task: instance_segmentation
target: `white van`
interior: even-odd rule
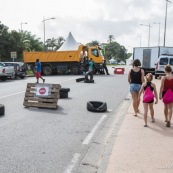
[[[160,55],[156,64],[155,73],[155,79],[157,79],[157,77],[165,75],[164,69],[165,65],[169,64],[172,68],[173,70],[173,55],[161,55],[161,57]]]

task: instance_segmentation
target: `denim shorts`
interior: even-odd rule
[[[139,92],[141,88],[141,84],[136,84],[132,83],[131,85],[130,83],[130,93],[138,93]]]

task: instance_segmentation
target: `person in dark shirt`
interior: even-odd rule
[[[104,59],[103,61],[103,65],[102,63],[104,70],[105,70],[107,75],[110,75],[108,71],[108,69],[106,65],[106,59]]]
[[[140,68],[141,64],[141,62],[137,59],[135,59],[132,65],[133,65],[133,68],[129,71],[128,76],[128,81],[130,85],[130,92],[132,96],[133,104],[134,112],[134,116],[137,116],[137,112],[139,111],[139,103],[140,103],[138,99],[139,92],[141,88],[142,83],[144,83],[145,82],[144,77],[144,70]]]

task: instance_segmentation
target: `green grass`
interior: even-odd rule
[[[27,70],[27,75],[34,75],[33,71],[31,70]]]

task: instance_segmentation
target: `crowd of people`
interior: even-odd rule
[[[134,116],[137,116],[139,112],[139,105],[141,101],[141,96],[143,92],[143,101],[142,99],[144,110],[144,127],[148,127],[147,123],[147,119],[148,109],[150,112],[151,117],[153,124],[155,121],[153,103],[157,104],[158,102],[158,98],[163,101],[164,107],[164,112],[163,110],[165,117],[166,127],[170,127],[173,110],[173,82],[172,69],[170,65],[166,65],[164,68],[165,74],[166,75],[161,78],[161,81],[159,93],[159,95],[156,89],[156,85],[152,82],[154,76],[150,73],[147,74],[145,78],[144,77],[144,70],[140,69],[141,63],[138,59],[135,59],[133,63],[133,68],[129,71],[128,76],[128,81],[130,85],[130,92],[132,96],[133,106],[134,112]]]

